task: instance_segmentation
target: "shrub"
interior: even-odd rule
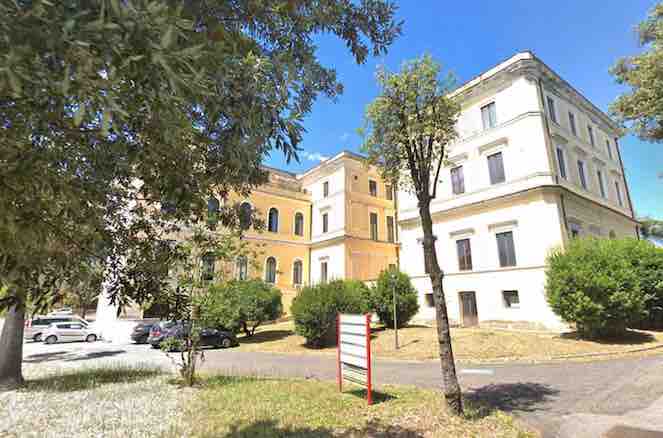
[[[647,302],[652,298],[645,289],[656,281],[649,279],[645,279],[640,269],[634,267],[641,266],[639,254],[648,252],[648,243],[631,239],[615,240],[590,238],[572,240],[565,251],[557,250],[548,257],[547,281],[546,285],[547,299],[552,309],[565,321],[575,323],[580,334],[591,337],[611,335],[617,335],[624,332],[629,323],[640,320],[644,316]]]
[[[210,286],[207,292],[200,298],[200,315],[203,326],[221,326],[234,331],[243,330],[247,336],[252,336],[258,326],[264,322],[277,319],[282,315],[283,309],[281,291],[260,280],[253,279],[249,280],[234,280]]]
[[[371,291],[371,307],[377,314],[383,324],[390,328],[394,328],[393,308],[393,304],[394,288],[396,292],[396,308],[398,327],[405,326],[418,311],[419,308],[416,289],[413,286],[408,275],[396,270],[385,270],[379,276],[376,284]]]
[[[293,301],[291,309],[295,324],[295,332],[304,337],[308,346],[318,348],[335,342],[335,328],[337,313],[365,313],[368,309],[368,304],[366,300],[369,290],[363,283],[355,280],[336,280],[329,283],[306,287],[300,291]]]

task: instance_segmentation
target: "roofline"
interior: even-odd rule
[[[365,162],[367,159],[367,157],[357,153],[347,150],[343,150],[334,156],[326,160],[322,161],[318,164],[299,174],[296,175],[297,179],[302,179],[316,171],[324,165],[327,165],[332,163],[343,158],[349,158],[353,159],[357,161]]]

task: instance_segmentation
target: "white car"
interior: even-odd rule
[[[61,315],[57,316],[36,316],[30,320],[26,320],[24,331],[24,338],[33,340],[36,342],[40,342],[43,340],[42,333],[48,329],[51,324],[69,322],[81,323],[87,326],[87,321],[75,315]]]
[[[79,341],[94,342],[101,338],[98,331],[81,321],[69,321],[67,322],[52,323],[42,334],[42,339],[47,344],[54,344],[60,342],[70,342]]]

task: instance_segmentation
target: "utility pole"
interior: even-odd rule
[[[397,274],[394,269],[392,272],[392,280],[393,302],[393,318],[395,334],[395,349],[397,350],[399,349],[398,334],[397,310],[397,297],[396,290]]]

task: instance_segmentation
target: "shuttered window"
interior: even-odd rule
[[[470,239],[462,239],[456,241],[457,251],[458,258],[459,270],[463,271],[468,270],[472,270],[472,261],[471,252]]]
[[[509,231],[507,232],[497,233],[496,237],[498,249],[499,259],[500,266],[503,267],[516,266],[516,259],[514,243],[513,238],[513,232]]]
[[[452,190],[454,194],[461,194],[465,192],[463,166],[458,166],[451,169]]]
[[[481,106],[481,110],[483,129],[486,130],[495,127],[497,123],[496,118],[496,106],[494,102],[492,102],[482,107]]]
[[[488,156],[488,161],[490,180],[490,184],[496,184],[501,183],[505,181],[505,174],[504,170],[502,153],[500,152]]]

